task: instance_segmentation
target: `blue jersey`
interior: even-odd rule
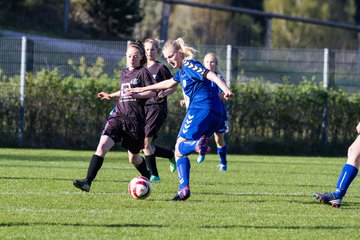
[[[211,85],[218,94],[222,94],[223,92],[219,86],[214,82],[211,82]],[[223,108],[222,108],[224,112],[223,113],[225,117],[226,122],[227,120],[227,115],[225,106],[223,102],[222,101]],[[222,75],[216,72],[215,73],[224,83],[225,81],[225,80]]]
[[[178,136],[187,139],[198,140],[201,136],[205,135],[209,137],[215,132],[224,132],[224,116],[225,110],[224,105],[219,97],[217,88],[213,87],[212,83],[213,82],[205,78],[208,71],[201,63],[193,60],[183,60],[182,64],[182,68],[177,71],[173,79],[181,84],[184,94],[189,98],[189,106],[181,127]]]
[[[181,84],[184,93],[189,99],[189,105],[188,109],[201,109],[208,110],[221,115],[225,112],[224,106],[221,100],[218,95],[218,91],[212,86],[212,82],[205,77],[209,70],[206,69],[202,64],[197,61],[191,60],[183,60],[182,64],[182,68],[177,71],[173,79]]]

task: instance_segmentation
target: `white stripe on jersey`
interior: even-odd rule
[[[184,62],[184,65],[201,74],[204,74],[205,70],[194,65],[188,61],[186,60],[182,61]]]

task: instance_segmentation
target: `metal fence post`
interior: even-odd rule
[[[327,152],[327,148],[328,142],[327,138],[328,118],[328,97],[326,93],[324,101],[324,105],[322,117],[322,126],[321,124],[322,132],[322,144],[323,152],[326,156]],[[325,48],[324,51],[324,57],[323,76],[323,86],[325,90],[326,91],[327,91],[329,84],[329,52],[327,48]]]
[[[232,47],[231,45],[227,45],[226,58],[226,83],[229,88],[231,88],[231,80],[232,62]],[[231,114],[231,101],[227,101],[225,104],[225,106],[227,110],[227,131],[230,131],[230,125],[229,125],[231,121],[230,122]],[[229,146],[229,134],[225,134],[225,141],[228,145],[228,150],[230,149]]]
[[[20,80],[20,96],[19,101],[20,99],[19,116],[19,124],[18,128],[19,144],[21,146],[23,146],[24,138],[24,126],[25,122],[24,118],[25,108],[25,88],[26,62],[27,54],[26,56],[27,48],[27,41],[26,37],[22,37],[21,55],[21,59]]]
[[[230,86],[231,88],[231,69],[232,71],[231,61],[232,49],[231,45],[227,45],[226,60],[226,82],[229,88]]]
[[[329,52],[327,48],[325,48],[324,51],[324,55],[323,72],[323,86],[326,90],[328,87],[328,76],[329,68],[328,70],[329,64]]]

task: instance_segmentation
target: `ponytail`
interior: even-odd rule
[[[185,42],[183,38],[179,38],[175,40],[167,40],[165,43],[163,48],[165,49],[169,47],[173,47],[176,51],[182,50],[183,55],[184,53],[184,57],[186,60],[190,60],[195,58],[197,52],[199,51],[194,48],[189,46],[185,43]]]

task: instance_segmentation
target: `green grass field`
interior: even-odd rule
[[[229,169],[227,173],[218,173],[217,168],[218,160],[216,154],[208,155],[203,164],[196,164],[195,155],[191,157],[191,186],[192,196],[186,202],[174,202],[169,200],[176,194],[178,186],[177,173],[169,173],[167,159],[158,159],[158,166],[162,182],[153,184],[153,192],[147,200],[133,200],[127,192],[127,183],[138,174],[134,167],[129,164],[125,153],[113,151],[109,153],[89,194],[82,192],[72,186],[72,179],[85,177],[92,151],[0,149],[0,239],[153,239],[157,240],[172,239],[360,239],[360,194],[359,181],[355,180],[349,190],[342,207],[337,209],[315,202],[311,195],[313,192],[333,190],[345,158],[327,158],[229,155]]]

